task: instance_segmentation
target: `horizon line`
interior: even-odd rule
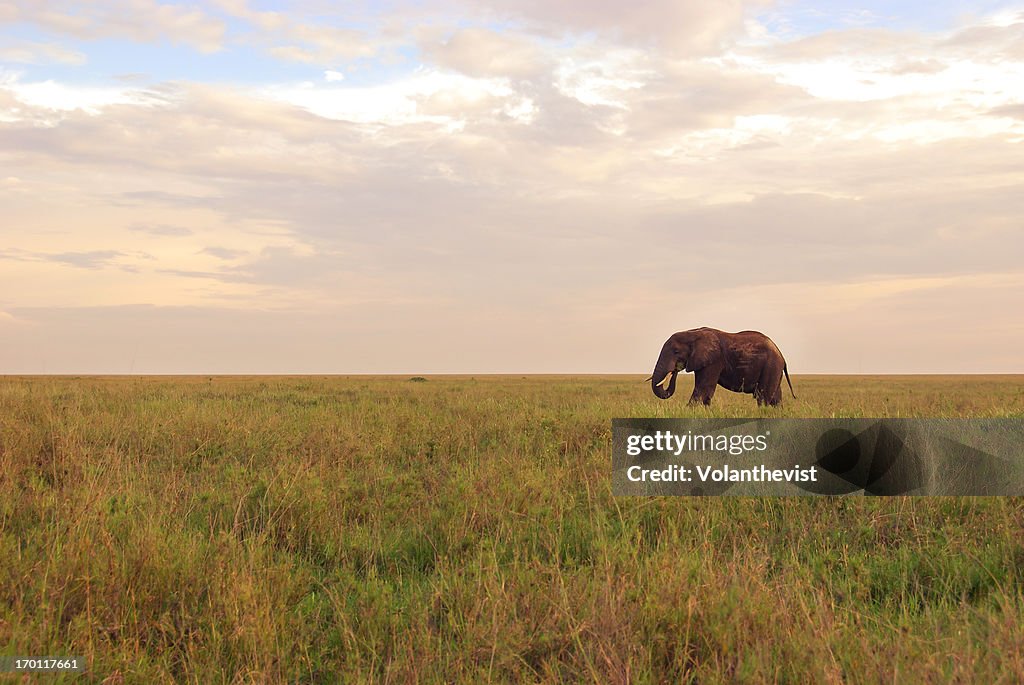
[[[508,371],[498,372],[230,372],[209,372],[190,371],[186,372],[31,372],[0,372],[0,378],[21,377],[196,377],[205,376],[228,377],[428,377],[455,377],[560,376],[585,377],[649,375],[649,371],[639,372],[521,372]],[[911,372],[907,371],[867,372],[814,372],[791,373],[791,377],[822,376],[1024,376],[1024,371]]]

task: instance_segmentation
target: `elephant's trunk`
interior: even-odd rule
[[[652,390],[657,397],[664,400],[669,398],[674,394],[677,374],[678,373],[672,370],[670,379],[668,383],[668,387],[666,388],[661,385],[655,384],[652,379]]]
[[[657,397],[664,400],[669,398],[674,394],[677,374],[673,351],[666,345],[663,349],[652,375],[652,390]],[[671,373],[667,388],[664,385],[665,379]]]

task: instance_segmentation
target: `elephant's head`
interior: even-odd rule
[[[675,333],[665,342],[652,375],[651,381],[654,394],[661,399],[667,399],[674,394],[677,374],[681,370],[689,372],[697,371],[722,359],[722,348],[715,332],[704,328]]]

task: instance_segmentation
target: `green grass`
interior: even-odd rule
[[[1024,377],[795,377],[797,396],[776,409],[758,409],[750,397],[720,391],[710,409],[685,407],[689,387],[662,403],[638,377],[533,377],[270,378],[0,378],[0,654],[84,656],[89,664],[84,682],[369,682],[1024,682],[1024,502],[1013,498],[795,498],[761,499],[614,498],[611,494],[611,417],[740,416],[1024,416]]]

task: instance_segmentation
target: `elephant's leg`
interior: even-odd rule
[[[781,366],[777,369],[770,365],[766,365],[762,372],[755,390],[755,395],[759,406],[763,405],[776,406],[781,403],[781,381],[782,375]]]
[[[709,406],[716,390],[721,372],[721,367],[706,367],[695,372],[695,379],[694,390],[689,402],[691,405],[699,402]]]

